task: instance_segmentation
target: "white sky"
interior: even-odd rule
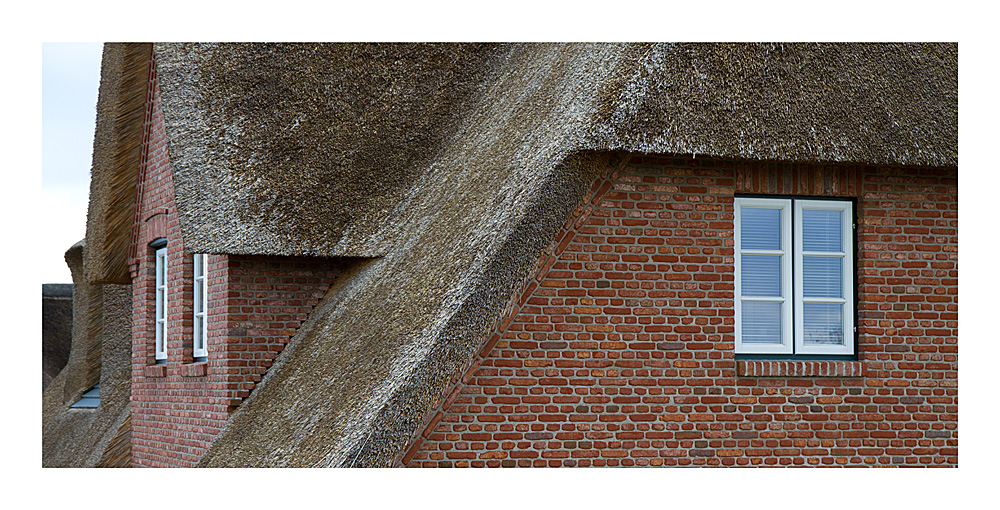
[[[71,275],[63,257],[67,249],[85,236],[90,174],[102,51],[103,45],[98,43],[43,43],[42,48],[42,182],[40,224],[45,233],[37,238],[40,267],[39,283],[72,283]]]

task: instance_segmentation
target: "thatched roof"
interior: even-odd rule
[[[107,44],[104,48],[97,109],[86,239],[87,252],[84,258],[86,277],[89,282],[127,284],[131,283],[127,268],[134,210],[135,192],[141,153],[147,78],[151,49],[149,44]]]
[[[83,277],[83,240],[67,250],[66,257],[74,281],[72,319],[72,343],[68,362],[43,392],[42,417],[42,466],[47,467],[89,467],[113,465],[129,452],[120,445],[129,432],[121,427],[129,415],[131,352],[131,285],[104,285],[87,283]],[[70,405],[77,401],[82,393],[100,382],[101,403],[97,409],[70,409]],[[117,445],[113,455],[109,455],[108,445]]]
[[[645,54],[626,90],[606,123],[596,127],[595,145],[654,153],[677,153],[764,160],[804,161],[941,166],[957,166],[958,44],[658,44]]]
[[[385,465],[399,450],[451,376],[475,352],[518,284],[558,229],[617,150],[779,160],[957,166],[957,45],[688,45],[570,44],[465,45],[155,44],[154,48],[182,235],[189,251],[363,258],[338,288],[331,291],[206,454],[202,465]],[[99,183],[92,194],[91,215],[129,182],[114,165],[99,165],[95,155],[94,181],[124,184],[107,190]],[[100,260],[115,260],[121,245],[107,240],[90,247]],[[115,282],[127,276],[107,262],[91,277]],[[116,71],[106,60],[104,73],[128,73],[125,63]]]
[[[408,211],[402,198],[431,173],[436,156],[455,142],[471,113],[482,100],[527,86],[540,92],[533,104],[523,103],[502,117],[503,130],[481,143],[541,145],[525,135],[522,126],[550,118],[568,150],[622,150],[770,160],[957,166],[957,44],[697,44],[615,45],[343,44],[158,44],[155,50],[184,239],[196,251],[332,256],[369,256],[382,254],[403,235],[397,219]],[[149,44],[107,45],[98,111],[89,233],[88,275],[93,281],[127,283],[125,256],[135,180]],[[567,96],[544,95],[556,79]],[[589,105],[586,113],[567,110],[580,102]]]

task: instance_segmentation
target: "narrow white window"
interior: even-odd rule
[[[743,354],[806,355],[854,355],[853,317],[854,273],[852,230],[853,209],[851,201],[753,198],[735,198],[735,262],[736,352]]]
[[[158,362],[167,360],[166,338],[167,340],[167,323],[166,319],[167,303],[167,248],[164,246],[157,249],[155,254],[155,358]]]
[[[193,259],[194,273],[193,342],[192,355],[198,361],[204,360],[207,356],[207,304],[208,300],[207,283],[207,254],[194,254]]]
[[[792,315],[793,309],[791,271],[792,256],[791,231],[791,201],[784,199],[756,199],[736,198],[735,203],[735,266],[736,315],[736,353],[778,354],[792,354]]]
[[[795,207],[795,293],[797,297],[795,313],[795,352],[800,354],[853,355],[853,308],[854,268],[851,237],[853,213],[851,202],[836,201],[795,200]]]

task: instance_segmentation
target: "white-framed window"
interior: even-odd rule
[[[167,336],[167,249],[165,245],[156,249],[155,256],[155,357],[156,361],[167,360],[167,350],[166,346]]]
[[[207,358],[207,304],[208,300],[207,269],[207,255],[203,254],[193,254],[194,277],[193,336],[192,354],[194,358]]]
[[[850,200],[814,200],[791,198],[739,198],[735,198],[735,260],[736,354],[812,355],[854,355],[854,308],[853,205]]]

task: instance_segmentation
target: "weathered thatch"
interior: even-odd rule
[[[202,465],[388,465],[454,372],[476,350],[517,285],[573,208],[581,202],[597,173],[621,156],[614,150],[785,160],[957,166],[957,46],[949,45],[737,45],[520,44],[516,45],[316,45],[158,44],[154,46],[181,230],[188,251],[377,258],[357,265],[333,288],[202,459]],[[117,254],[121,246],[105,240],[100,253]],[[94,173],[126,171],[96,164]],[[126,177],[111,177],[101,182],[126,182]]]
[[[72,345],[68,363],[43,392],[42,439],[42,463],[44,467],[95,467],[113,438],[118,432],[129,413],[131,350],[131,285],[103,285],[87,283],[83,277],[83,240],[67,250],[66,256],[74,281]],[[68,407],[79,399],[80,395],[99,382],[101,386],[101,403],[97,409],[72,409]],[[119,446],[114,457],[120,459],[124,454]]]
[[[395,221],[408,205],[402,200],[419,180],[433,177],[434,158],[449,145],[478,99],[523,85],[544,88],[546,80],[565,79],[564,89],[594,108],[570,132],[572,150],[620,150],[771,160],[957,166],[957,44],[658,44],[654,45],[304,44],[157,44],[155,49],[182,230],[188,249],[205,252],[329,256],[371,256],[385,253],[404,233]],[[148,46],[108,45],[100,98],[91,200],[88,275],[94,281],[126,283],[125,258],[138,163]],[[574,104],[566,97],[546,96],[501,118],[508,133]],[[600,55],[594,59],[549,60],[553,54]],[[488,144],[529,143],[503,136],[477,141]],[[524,54],[539,55],[538,60],[511,58]],[[475,128],[496,134],[489,125]],[[496,79],[506,69],[507,82]]]
[[[120,468],[125,468],[130,467],[131,455],[131,415],[129,411],[115,434],[104,449],[103,453],[96,466],[97,467]]]
[[[145,114],[146,84],[151,49],[149,44],[109,44],[104,47],[101,84],[98,98],[87,231],[85,269],[88,281],[95,283],[131,284],[128,268],[129,246],[133,224],[134,205]]]
[[[662,44],[653,46],[637,65],[622,97],[613,103],[611,115],[594,129],[594,147],[653,153],[677,153],[764,160],[803,161],[940,166],[958,166],[957,91],[957,44]]]
[[[72,315],[72,284],[42,284],[42,364],[43,392],[51,381],[63,368],[68,360],[71,343]]]

